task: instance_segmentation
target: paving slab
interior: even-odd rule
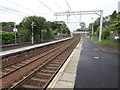
[[[64,88],[68,87],[69,88],[73,88],[73,83],[71,82],[63,81],[59,81],[59,83],[58,81],[54,87],[55,88]]]

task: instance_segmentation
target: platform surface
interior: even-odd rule
[[[83,44],[81,43],[79,43],[64,65],[61,69],[57,75],[53,80],[49,86],[48,89],[61,89],[68,88],[71,90],[75,89],[80,90],[78,89],[83,90],[85,89],[90,90],[105,90],[103,89],[112,90],[118,90],[118,53],[104,51],[100,49],[97,45],[93,44],[90,40],[86,38],[82,38],[83,42]]]

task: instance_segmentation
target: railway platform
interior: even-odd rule
[[[81,49],[82,51],[82,45],[83,43],[82,38],[81,40],[76,47],[72,53],[67,60],[63,66],[59,71],[58,73],[52,81],[48,87],[48,89],[59,88],[72,88],[70,89],[74,88],[75,81],[77,69],[78,62],[80,57]]]
[[[118,53],[106,51],[103,50],[96,45],[92,43],[89,39],[85,38],[82,38],[82,40],[76,47],[66,62],[63,67],[56,76],[48,87],[48,89],[52,89],[56,88],[59,89],[63,88],[62,89],[66,88],[71,90],[72,89],[77,89],[77,88],[81,90],[85,89],[90,90],[88,89],[97,90],[119,90],[118,77]],[[81,52],[82,49],[82,54]],[[79,60],[80,57],[80,62]]]
[[[33,49],[40,47],[45,46],[59,42],[65,41],[74,37],[69,37],[67,38],[66,38],[58,40],[53,41],[40,44],[33,45],[29,46],[21,47],[22,48],[17,48],[13,49],[0,52],[0,57],[5,57],[3,56],[10,55],[16,53],[23,52],[28,50]]]

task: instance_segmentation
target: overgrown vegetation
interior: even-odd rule
[[[118,40],[115,40],[115,36],[118,36],[120,39],[120,11],[118,14],[115,10],[111,15],[104,17],[103,18],[103,22],[102,37],[101,44],[109,45],[114,47],[118,47],[118,42],[119,44]],[[99,18],[97,19],[96,19],[93,26],[94,26],[94,36],[93,40],[97,42],[98,40],[99,28],[100,22],[100,18]],[[90,24],[89,27],[92,32],[91,28],[92,24]]]
[[[117,40],[109,39],[111,38],[103,39],[102,39],[100,43],[98,43],[98,37],[95,35],[94,34],[93,41],[95,43],[105,45],[108,45],[114,48],[118,48],[119,45]],[[120,48],[120,47],[119,46],[119,48]]]
[[[29,16],[27,17],[26,17],[21,21],[19,25],[16,25],[16,27],[18,30],[17,35],[21,35],[25,42],[31,42],[32,32],[32,28],[31,24],[34,23],[33,28],[34,42],[40,42],[49,41],[53,39],[54,39],[55,36],[59,34],[61,38],[62,37],[68,37],[70,34],[70,32],[66,24],[64,23],[66,22],[60,21],[55,21],[51,22],[46,20],[44,17],[36,16]],[[2,33],[2,40],[1,44],[9,44],[14,43],[14,35],[13,30],[15,23],[13,22],[2,22],[2,29],[4,29],[4,31]],[[18,36],[17,39],[19,39]]]
[[[110,32],[113,31],[113,33],[117,34],[116,35],[120,36],[120,11],[118,14],[115,10],[111,15],[104,17],[103,18],[103,31],[102,29],[103,33],[102,31],[102,37],[103,39],[107,39],[110,35]],[[93,26],[94,28],[94,33],[97,33],[98,35],[98,32],[100,24],[100,18],[96,19]],[[91,32],[92,27],[91,29],[92,25],[91,23],[89,26]]]
[[[2,42],[0,42],[0,44],[10,44],[14,43],[14,37],[15,39],[14,34],[13,32],[9,32],[1,31],[0,29],[0,34],[2,34]]]

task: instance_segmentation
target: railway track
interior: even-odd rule
[[[79,41],[79,39],[78,39],[74,38],[76,39],[70,40],[70,41],[63,44],[64,45],[57,46],[54,48],[50,49],[45,52],[41,54],[37,54],[35,57],[20,61],[16,63],[8,65],[2,69],[3,74],[2,75],[1,80],[2,78],[2,87],[9,90],[14,89],[19,87],[22,88],[31,88],[38,89],[40,88],[45,89],[49,83],[58,71],[65,61],[75,47]]]
[[[51,50],[49,50],[41,54],[42,53],[37,54],[39,53],[36,54],[36,52],[34,55],[37,55],[35,57],[31,57],[33,56],[33,53],[32,56],[30,52],[29,55],[30,53],[29,57],[27,53],[24,58],[23,56],[22,59],[17,59],[20,60],[19,62],[10,64],[11,65],[3,66],[2,71],[2,78],[6,76],[15,71],[16,71],[21,68],[24,67],[29,64],[34,62],[39,59],[49,54],[50,54],[56,50],[58,50],[58,49],[63,47],[64,46],[59,46]]]
[[[42,53],[56,47],[60,45],[65,43],[66,42],[62,42],[60,43],[59,43],[51,45],[38,48],[37,49],[29,50],[17,53],[16,55],[5,57],[7,58],[2,57],[2,68],[4,68],[16,63],[29,58],[33,57]],[[69,40],[68,39],[68,41],[69,41]]]

